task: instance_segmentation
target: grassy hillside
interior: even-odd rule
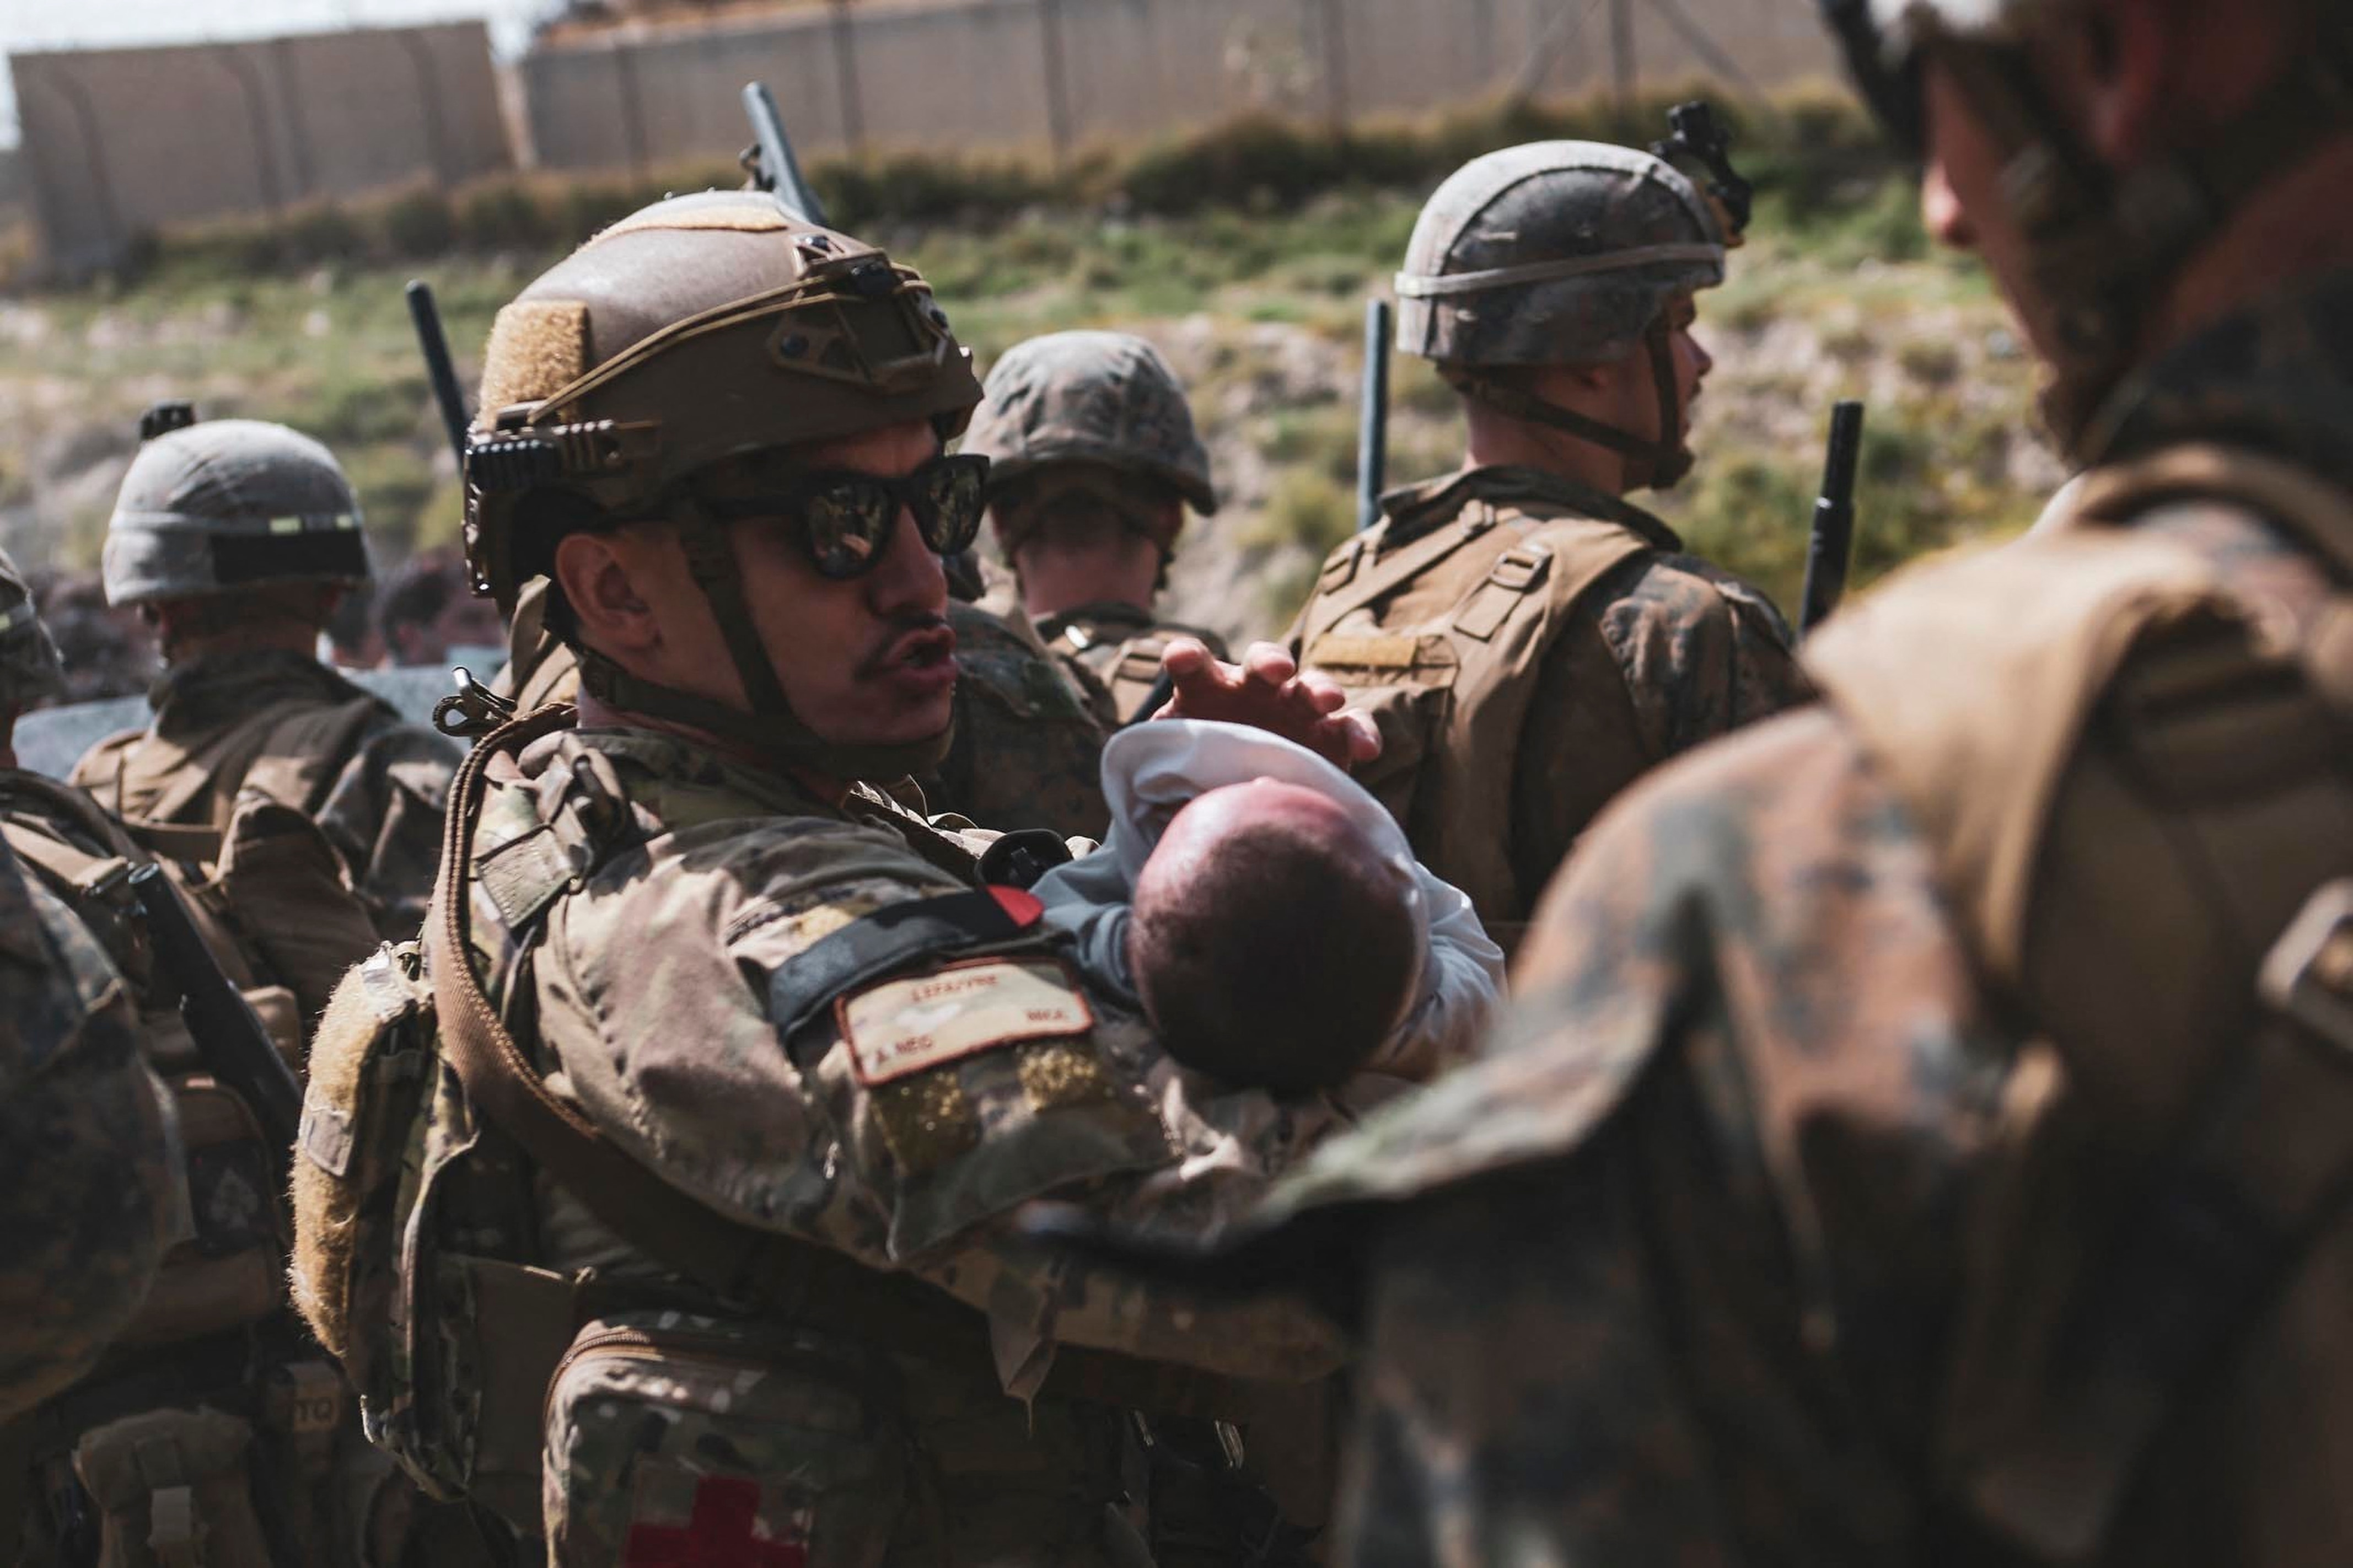
[[[972,171],[954,182],[931,166],[818,172],[839,216],[923,268],[984,363],[1023,335],[1071,326],[1118,326],[1155,339],[1187,377],[1232,505],[1186,549],[1175,579],[1175,614],[1239,634],[1277,628],[1302,597],[1314,561],[1350,526],[1361,302],[1394,272],[1427,186],[1478,146],[1582,125],[1492,118],[1375,142],[1248,127],[1051,182],[1033,171]],[[457,534],[459,492],[410,338],[400,286],[411,275],[434,281],[468,378],[495,309],[582,231],[653,192],[512,186],[353,214],[313,214],[294,230],[216,230],[167,241],[136,279],[0,303],[0,542],[31,558],[90,563],[141,406],[162,395],[192,396],[204,413],[285,419],[326,439],[351,467],[385,557]],[[1696,547],[1793,602],[1829,403],[1850,395],[1872,403],[1862,493],[1861,575],[1978,531],[2022,523],[2059,474],[2030,430],[2031,370],[1974,265],[1926,254],[1902,177],[1862,153],[1852,121],[1806,112],[1754,132],[1764,178],[1758,219],[1726,288],[1703,301],[1702,335],[1719,362],[1701,405],[1699,471],[1660,506]],[[1400,481],[1451,467],[1459,456],[1451,395],[1418,361],[1398,362],[1391,474]]]

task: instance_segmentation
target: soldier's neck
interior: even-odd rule
[[[1033,547],[1023,551],[1018,572],[1024,607],[1033,618],[1042,619],[1090,605],[1124,604],[1148,613],[1155,597],[1160,562],[1157,552],[1145,540],[1127,540],[1119,551],[1090,551],[1068,553]]]
[[[164,631],[164,648],[167,660],[174,666],[216,656],[259,652],[280,652],[315,658],[318,643],[317,628],[278,621],[263,621],[248,626],[230,626],[198,634],[172,635],[168,625]]]
[[[1607,496],[1623,497],[1628,490],[1625,458],[1620,455],[1563,432],[1491,415],[1474,405],[1470,424],[1463,471],[1493,467],[1517,467],[1551,474]]]
[[[2143,343],[2144,354],[2155,353],[2269,296],[2353,267],[2353,222],[2344,203],[2344,193],[2353,186],[2353,135],[2346,135],[2247,196],[2225,229],[2184,266],[2148,321]]]

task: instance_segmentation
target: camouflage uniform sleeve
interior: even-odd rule
[[[1100,783],[1100,759],[1106,731],[1057,662],[975,611],[955,612],[960,676],[955,697],[955,731],[950,752],[935,774],[920,781],[931,810],[959,813],[981,826],[1002,831],[1045,826],[1063,837],[1100,837],[1110,814]]]
[[[1810,694],[1778,610],[1753,590],[1689,557],[1642,557],[1598,586],[1589,599],[1600,614],[1574,614],[1547,654],[1522,737],[1514,782],[1512,853],[1524,904],[1531,907],[1574,845],[1609,801],[1644,773],[1687,749],[1806,699]]]
[[[351,871],[353,881],[381,936],[395,942],[414,937],[421,926],[438,867],[449,786],[463,755],[453,741],[417,725],[387,725],[372,733],[334,781],[317,815],[318,823]]]
[[[0,1421],[33,1405],[87,1370],[142,1300],[185,1200],[178,1193],[176,1142],[164,1092],[140,1056],[135,1014],[121,983],[89,934],[0,847]]]
[[[1787,718],[1667,771],[1606,816],[1543,908],[1523,958],[1520,1012],[1489,1059],[1430,1090],[1356,1158],[1365,1180],[1423,1193],[1377,1241],[1352,1514],[1360,1563],[1679,1563],[1909,1561],[1924,1523],[1900,1502],[1936,1385],[1936,1345],[1957,1283],[1958,1215],[1999,1098],[2003,1052],[1930,879],[1927,851],[1830,714]]]

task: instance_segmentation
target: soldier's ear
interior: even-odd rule
[[[554,581],[585,641],[601,650],[617,655],[652,648],[660,642],[659,627],[650,601],[638,579],[644,565],[621,533],[575,532],[559,541],[554,555]]]

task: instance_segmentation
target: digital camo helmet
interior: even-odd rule
[[[1188,401],[1174,372],[1155,347],[1140,337],[1114,331],[1071,331],[1031,338],[1009,349],[992,368],[962,449],[990,458],[992,494],[1050,465],[1085,462],[1138,474],[1166,485],[1205,516],[1219,510],[1207,452],[1198,436]]]
[[[0,550],[0,712],[23,711],[47,699],[64,695],[65,689],[63,665],[57,645],[41,619],[27,579],[6,552]]]
[[[605,229],[499,311],[487,349],[480,417],[466,457],[468,559],[477,582],[509,614],[522,585],[548,573],[563,534],[651,520],[672,522],[751,701],[751,714],[630,677],[593,649],[579,648],[584,689],[623,708],[697,724],[783,761],[819,762],[849,777],[877,777],[920,770],[922,757],[899,747],[854,751],[827,745],[795,720],[750,616],[723,516],[738,515],[787,491],[798,470],[796,449],[911,421],[927,421],[944,441],[961,431],[982,391],[923,279],[869,244],[797,218],[764,193],[714,191],[662,200]]]
[[[2023,238],[2032,298],[2021,300],[2052,374],[2042,401],[2052,429],[2081,456],[2096,450],[2099,407],[2137,361],[2149,312],[2185,262],[2225,226],[2240,203],[2353,123],[2353,8],[2337,0],[2286,0],[2282,14],[2295,29],[2277,79],[2227,123],[2206,126],[2128,168],[2110,167],[2081,141],[2073,107],[2052,100],[2049,78],[2034,62],[2047,32],[2084,9],[2084,0],[1821,0],[1825,20],[1842,47],[1857,86],[1895,141],[1916,159],[1929,152],[1924,76],[1931,61],[1946,72],[1989,142],[2001,170],[1996,184]]]
[[[360,506],[343,469],[323,444],[285,426],[239,418],[189,424],[185,405],[164,405],[152,411],[142,430],[156,432],[142,442],[121,487],[103,545],[101,573],[108,603],[118,605],[209,595],[278,583],[362,584],[371,577]]]
[[[1650,463],[1652,483],[1671,484],[1687,469],[1667,342],[1666,308],[1679,295],[1723,283],[1728,238],[1715,207],[1682,173],[1659,156],[1607,143],[1565,141],[1526,144],[1487,154],[1465,165],[1441,185],[1422,210],[1395,286],[1399,301],[1398,343],[1403,351],[1435,361],[1456,387],[1513,416],[1558,426]],[[1662,435],[1654,443],[1541,401],[1514,384],[1510,373],[1535,366],[1612,364],[1646,351],[1661,381]]]

